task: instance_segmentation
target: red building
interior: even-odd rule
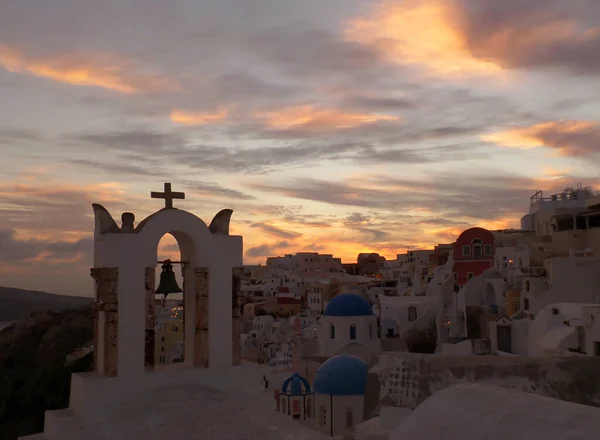
[[[454,290],[457,291],[466,284],[469,279],[480,274],[493,266],[494,253],[495,249],[495,241],[492,232],[483,228],[475,227],[466,230],[462,232],[453,245],[453,254]]]

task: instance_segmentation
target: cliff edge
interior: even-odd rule
[[[89,371],[92,367],[93,353],[89,350],[79,350],[89,345],[93,338],[92,311],[88,305],[77,309],[69,309],[58,312],[46,311],[36,312],[0,331],[0,440],[14,440],[21,436],[37,433],[43,431],[44,410],[68,408],[70,389],[70,375],[75,372]]]

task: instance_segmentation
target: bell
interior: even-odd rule
[[[171,261],[167,259],[163,262],[159,285],[155,292],[156,293],[162,294],[166,297],[169,293],[179,293],[183,290],[178,286],[177,282]]]

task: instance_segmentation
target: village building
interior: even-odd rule
[[[353,431],[355,427],[363,422],[364,416],[364,401],[368,372],[368,364],[355,356],[341,355],[330,358],[318,368],[314,383],[315,399],[315,417],[317,430],[333,437],[341,435],[349,431]]]

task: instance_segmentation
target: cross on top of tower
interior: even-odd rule
[[[151,191],[151,198],[159,198],[165,200],[165,208],[172,209],[173,207],[173,199],[185,199],[185,193],[181,192],[172,192],[171,187],[171,183],[164,183],[164,192],[157,192]]]

